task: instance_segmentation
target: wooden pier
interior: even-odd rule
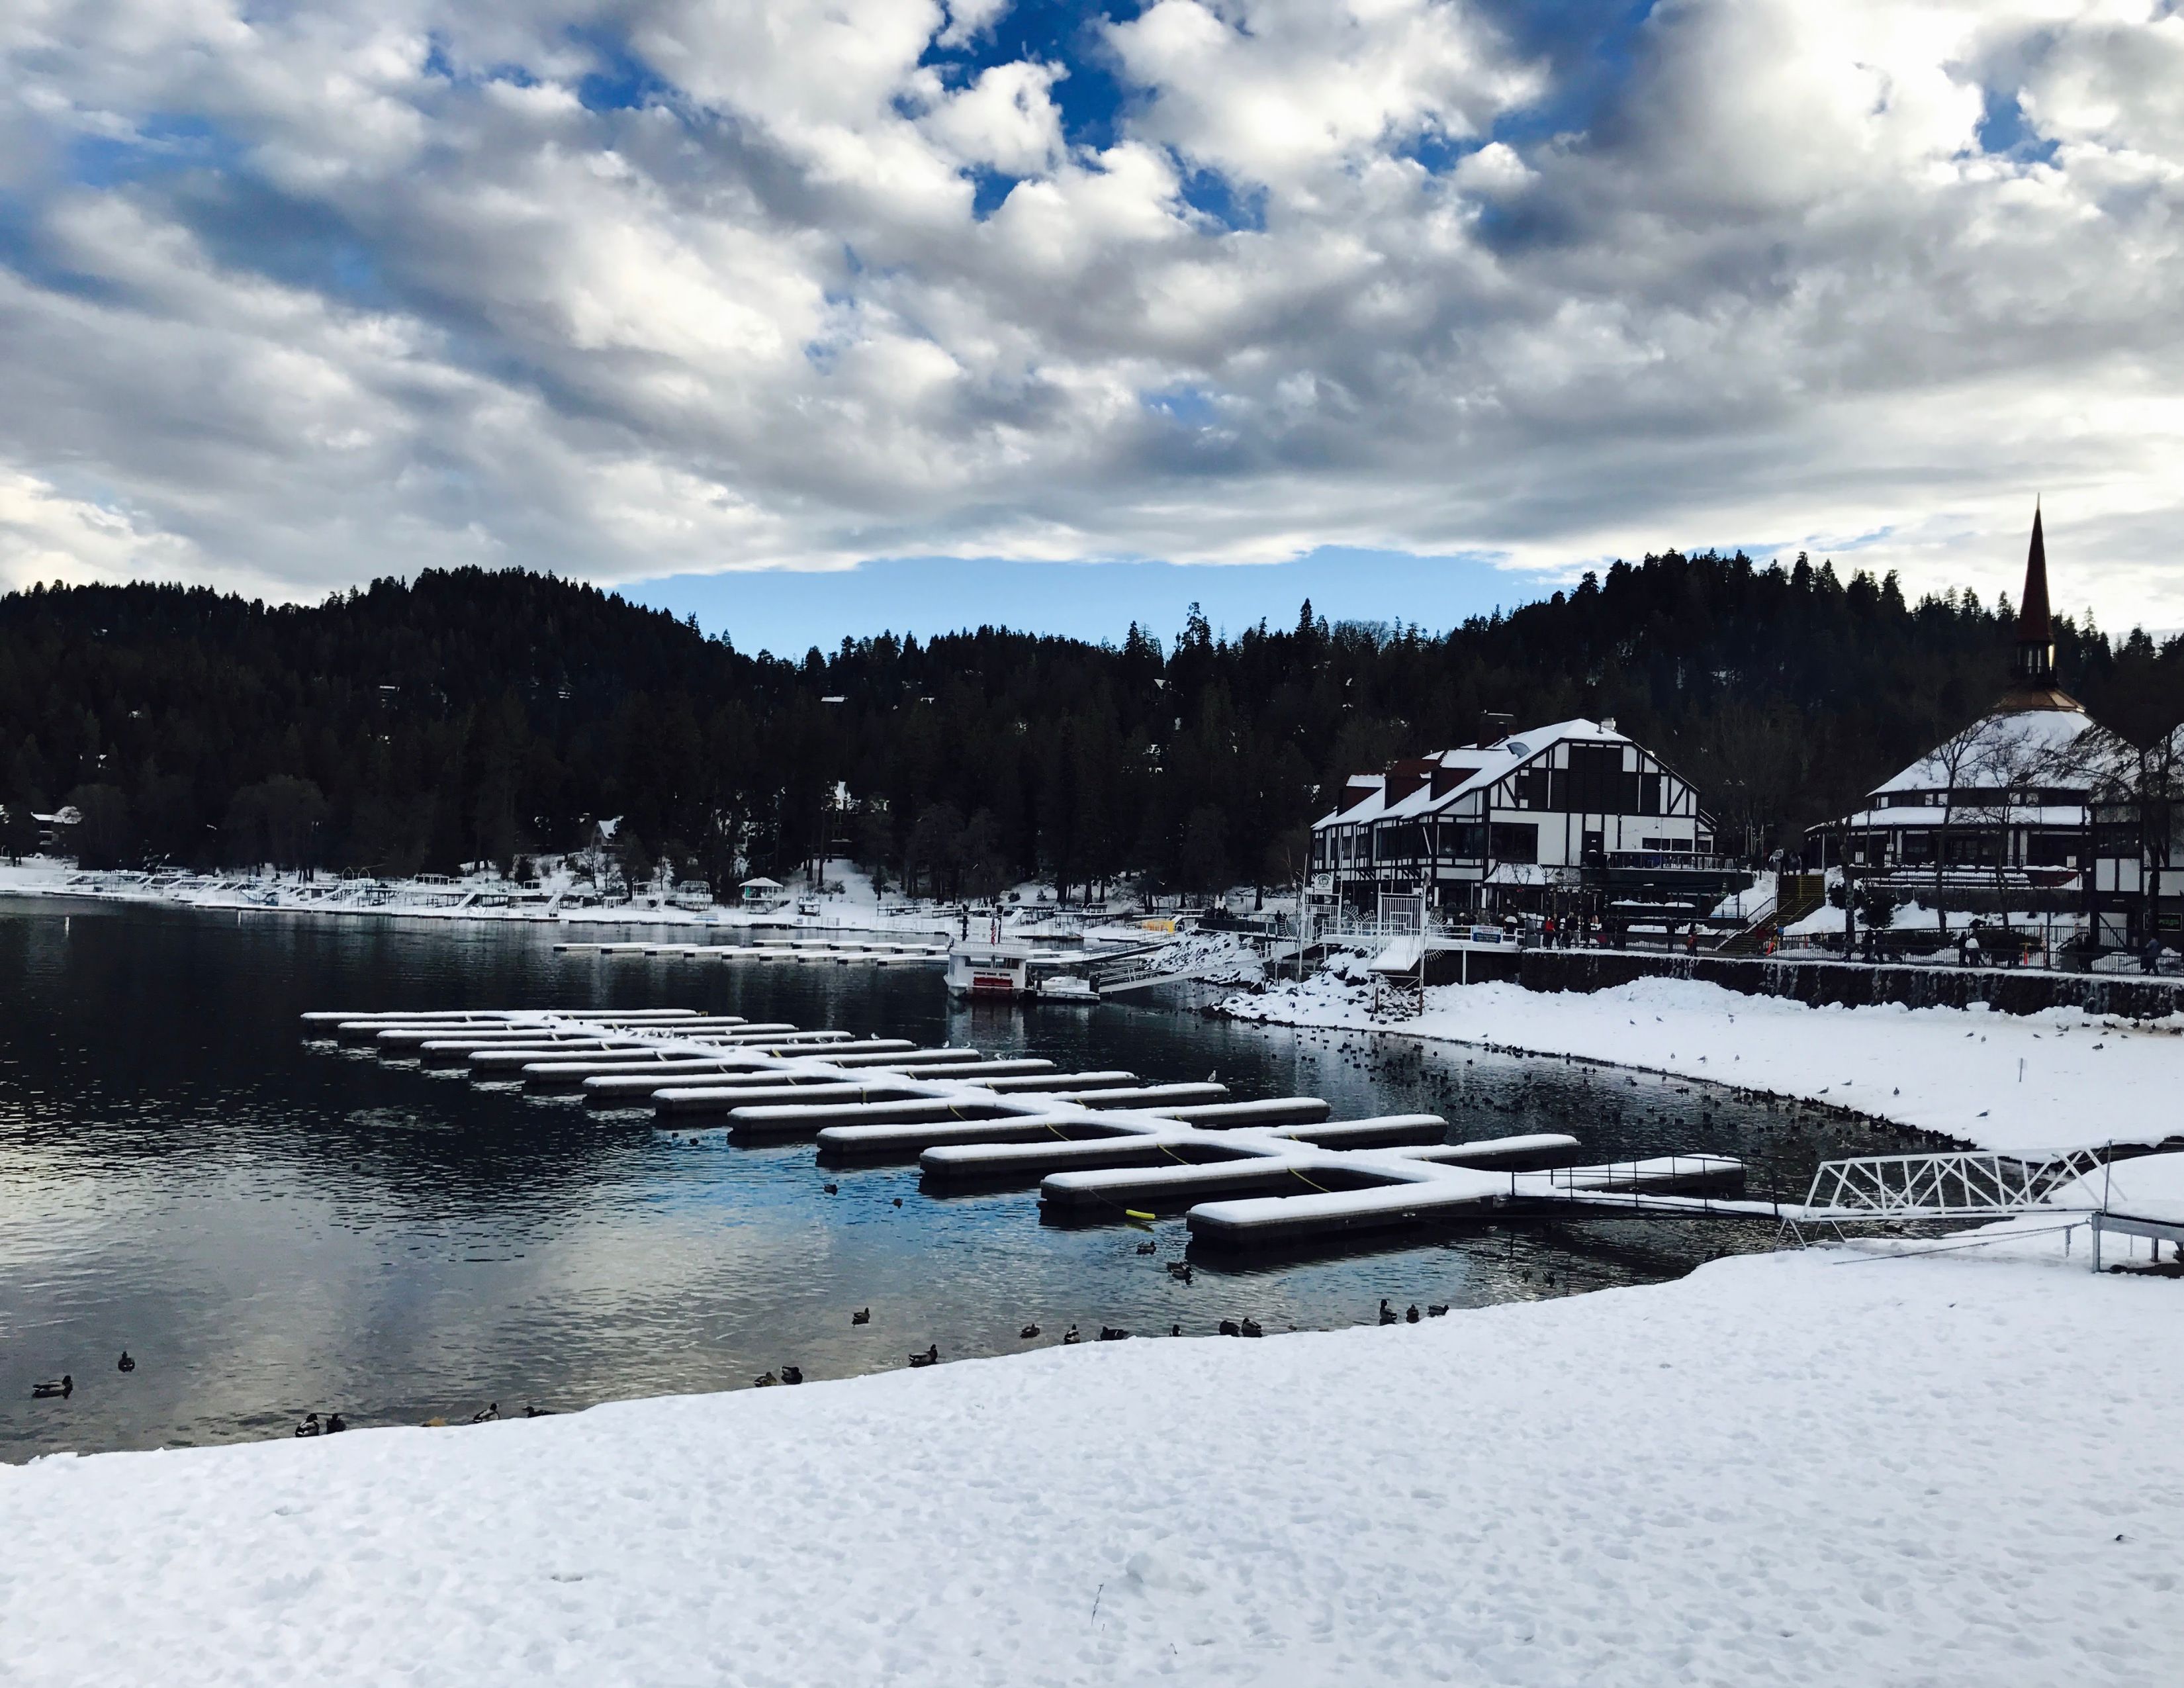
[[[319,1012],[304,1017],[307,1036],[370,1045],[386,1061],[442,1062],[467,1069],[474,1080],[573,1094],[591,1107],[648,1109],[664,1125],[719,1124],[738,1142],[812,1141],[827,1165],[916,1159],[928,1190],[1037,1186],[1044,1216],[1061,1223],[1119,1222],[1135,1214],[1184,1212],[1195,1247],[1233,1252],[1379,1236],[1406,1227],[1474,1224],[1549,1213],[1775,1214],[1778,1206],[1739,1201],[1744,1167],[1733,1159],[1701,1155],[1583,1167],[1576,1138],[1552,1133],[1451,1143],[1446,1119],[1430,1112],[1336,1121],[1326,1100],[1307,1096],[1238,1099],[1218,1082],[1150,1083],[1128,1071],[1062,1072],[1043,1057],[1007,1056],[683,1010],[542,1010]],[[727,950],[729,946],[566,945],[608,955]]]

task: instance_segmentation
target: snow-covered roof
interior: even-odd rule
[[[2086,786],[2114,769],[2127,747],[2081,710],[2059,709],[2001,710],[1980,719],[1870,792],[1873,807],[1891,807],[1885,800],[1892,794],[1959,788],[1992,788],[2028,786]]]
[[[1470,770],[1468,777],[1435,795],[1431,777],[1391,803],[1387,801],[1384,776],[1357,776],[1350,782],[1351,790],[1373,781],[1373,788],[1349,807],[1334,810],[1314,823],[1316,827],[1334,824],[1354,825],[1384,819],[1410,819],[1441,811],[1468,794],[1492,786],[1511,772],[1564,742],[1621,744],[1634,742],[1611,727],[1585,718],[1575,718],[1510,734],[1490,744],[1457,747],[1426,759],[1442,770]]]

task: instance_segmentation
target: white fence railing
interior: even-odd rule
[[[1851,1158],[1822,1162],[1814,1175],[1801,1217],[1825,1222],[2000,1217],[2046,1206],[2055,1193],[2104,1165],[2104,1150],[2088,1148],[2020,1156],[1984,1151]]]

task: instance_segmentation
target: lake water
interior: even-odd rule
[[[1380,1301],[1469,1306],[1674,1277],[1719,1248],[1768,1246],[1763,1228],[1635,1219],[1498,1228],[1360,1254],[1200,1269],[1187,1286],[1162,1268],[1185,1245],[1180,1218],[1156,1225],[1157,1256],[1139,1256],[1139,1230],[1042,1226],[1032,1191],[929,1198],[911,1167],[822,1171],[808,1143],[750,1150],[615,1114],[305,1041],[297,1016],[308,1008],[679,1006],[1055,1058],[1064,1068],[1126,1067],[1157,1080],[1220,1078],[1239,1095],[1323,1095],[1340,1117],[1425,1110],[1446,1114],[1459,1137],[1567,1129],[1593,1160],[1703,1149],[1745,1157],[1753,1193],[1801,1195],[1819,1157],[1875,1147],[1875,1134],[1819,1110],[1778,1108],[1684,1081],[1362,1035],[1295,1033],[1146,1008],[978,1010],[949,1001],[936,970],[556,955],[554,927],[191,911],[62,901],[0,900],[0,1458],[283,1435],[307,1410],[342,1411],[353,1426],[467,1418],[488,1403],[565,1411],[618,1398],[735,1388],[788,1362],[814,1380],[898,1367],[931,1343],[948,1359],[1016,1351],[1027,1322],[1053,1342],[1069,1324],[1209,1336],[1220,1318],[1253,1315],[1271,1332],[1371,1322]],[[32,1401],[34,1381],[73,1375],[71,1399]]]

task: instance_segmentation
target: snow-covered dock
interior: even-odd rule
[[[453,1039],[445,1022],[365,1019],[389,1060],[438,1040],[460,1048],[473,1077],[577,1089],[593,1106],[648,1107],[664,1125],[715,1121],[744,1142],[811,1139],[827,1162],[915,1158],[930,1189],[1038,1184],[1049,1216],[1079,1222],[1184,1206],[1192,1240],[1212,1251],[1334,1243],[1412,1226],[1473,1225],[1544,1215],[1633,1214],[1816,1225],[1965,1213],[1918,1195],[1926,1187],[2014,1189],[2029,1200],[2097,1161],[2100,1151],[1984,1173],[1830,1162],[1843,1189],[1880,1192],[1795,1203],[1742,1201],[1743,1166],[1718,1155],[1676,1155],[1610,1166],[1576,1166],[1577,1139],[1558,1133],[1452,1143],[1442,1117],[1424,1113],[1342,1121],[1317,1096],[1234,1099],[1219,1082],[1145,1083],[1132,1072],[1061,1072],[1044,1057],[991,1057],[975,1049],[916,1049],[908,1042],[683,1013],[643,1022],[511,1011],[467,1017]],[[309,1018],[312,1035],[350,1029],[357,1016]],[[1978,1212],[2020,1211],[1980,1195]]]
[[[1536,1178],[1525,1169],[1575,1159],[1577,1141],[1558,1134],[1450,1145],[1446,1120],[1431,1113],[1336,1121],[1322,1097],[1233,1098],[1219,1082],[1148,1083],[1128,1070],[1063,1072],[1045,1057],[991,1057],[974,1049],[918,1049],[910,1042],[677,1011],[582,1019],[534,1011],[473,1011],[426,1019],[311,1016],[305,1025],[315,1036],[366,1027],[384,1058],[443,1052],[481,1080],[515,1078],[531,1089],[575,1090],[593,1106],[647,1106],[663,1124],[716,1121],[739,1141],[812,1139],[828,1163],[916,1158],[929,1189],[1036,1184],[1054,1217],[1123,1217],[1134,1199],[1165,1206],[1188,1196],[1194,1235],[1231,1246],[1323,1236],[1458,1214],[1473,1220],[1611,1189],[1670,1195],[1735,1184],[1736,1163],[1686,1157],[1674,1168],[1591,1169]]]

